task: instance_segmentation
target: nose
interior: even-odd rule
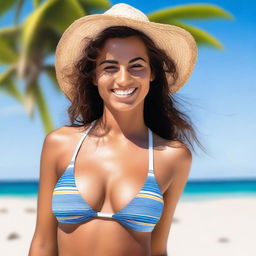
[[[133,78],[129,72],[127,71],[125,67],[120,67],[120,69],[117,73],[116,83],[121,86],[127,86],[132,84],[134,80],[133,79]]]

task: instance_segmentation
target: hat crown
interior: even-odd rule
[[[139,10],[127,4],[123,3],[119,3],[114,5],[110,8],[110,9],[105,12],[104,11],[104,15],[109,15],[113,16],[122,17],[128,18],[140,21],[149,22],[149,20],[147,16]]]

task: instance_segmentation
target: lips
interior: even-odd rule
[[[131,88],[123,90],[117,89],[111,89],[111,90],[115,96],[119,97],[120,98],[126,98],[131,96],[136,92],[138,88]],[[115,90],[121,92],[119,91],[124,92],[132,91],[132,93],[126,94],[127,93],[121,94],[122,93],[118,94],[116,91],[115,93]]]
[[[137,89],[137,87],[130,87],[132,88],[124,89],[116,89],[118,88],[114,89],[112,89],[110,90],[114,92],[115,91],[120,91],[125,92],[135,89]]]

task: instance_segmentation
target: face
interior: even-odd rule
[[[106,106],[120,110],[128,110],[144,103],[144,99],[149,90],[150,80],[153,80],[153,75],[151,71],[149,60],[144,43],[140,38],[133,36],[125,38],[111,38],[106,41],[103,48],[100,53],[96,62],[96,68],[95,72],[94,83],[98,88],[99,93]]]

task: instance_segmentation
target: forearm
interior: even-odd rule
[[[31,246],[29,252],[28,256],[58,256],[58,252],[55,250],[51,250],[53,249],[39,247],[35,246]]]
[[[49,245],[48,243],[48,245],[41,243],[40,242],[36,240],[32,240],[29,251],[28,256],[58,256],[58,252],[57,245],[53,244]]]

